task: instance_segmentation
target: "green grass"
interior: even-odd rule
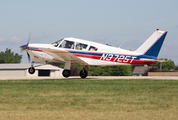
[[[40,119],[53,119],[51,120],[59,119],[96,120],[100,120],[137,119],[178,119],[178,81],[170,80],[18,80],[14,80],[10,81],[0,81],[0,119],[18,119],[23,120]]]

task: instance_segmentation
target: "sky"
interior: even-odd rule
[[[31,34],[30,43],[52,43],[60,39],[67,37],[73,37],[96,42],[105,44],[109,44],[118,48],[124,40],[124,42],[120,48],[131,50],[136,50],[157,28],[164,31],[168,31],[168,33],[158,56],[158,58],[167,58],[173,60],[176,66],[178,63],[178,54],[177,50],[178,44],[178,0],[109,0],[42,0],[0,0],[0,51],[5,51],[7,47],[14,52],[24,56],[22,58],[22,63],[29,63],[26,53],[21,51],[19,47],[27,43],[30,32]]]

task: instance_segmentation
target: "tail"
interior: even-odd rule
[[[167,34],[167,31],[159,31],[159,29],[156,30],[158,31],[155,31],[142,45],[134,52],[140,53],[144,55],[153,56],[153,57],[157,57],[161,48],[165,38]]]

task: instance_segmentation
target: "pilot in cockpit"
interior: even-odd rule
[[[74,43],[69,41],[66,41],[65,47],[63,48],[68,48],[73,49],[74,45]]]

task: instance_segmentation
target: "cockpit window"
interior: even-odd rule
[[[90,46],[89,51],[97,51],[99,49],[95,47],[93,47],[95,46]]]
[[[62,48],[74,49],[74,43],[75,42],[71,41],[64,40],[60,45],[59,47]]]
[[[56,47],[60,44],[63,39],[57,41],[53,43],[51,44]]]
[[[77,41],[75,48],[77,50],[86,50],[88,45],[82,43],[78,43]]]

